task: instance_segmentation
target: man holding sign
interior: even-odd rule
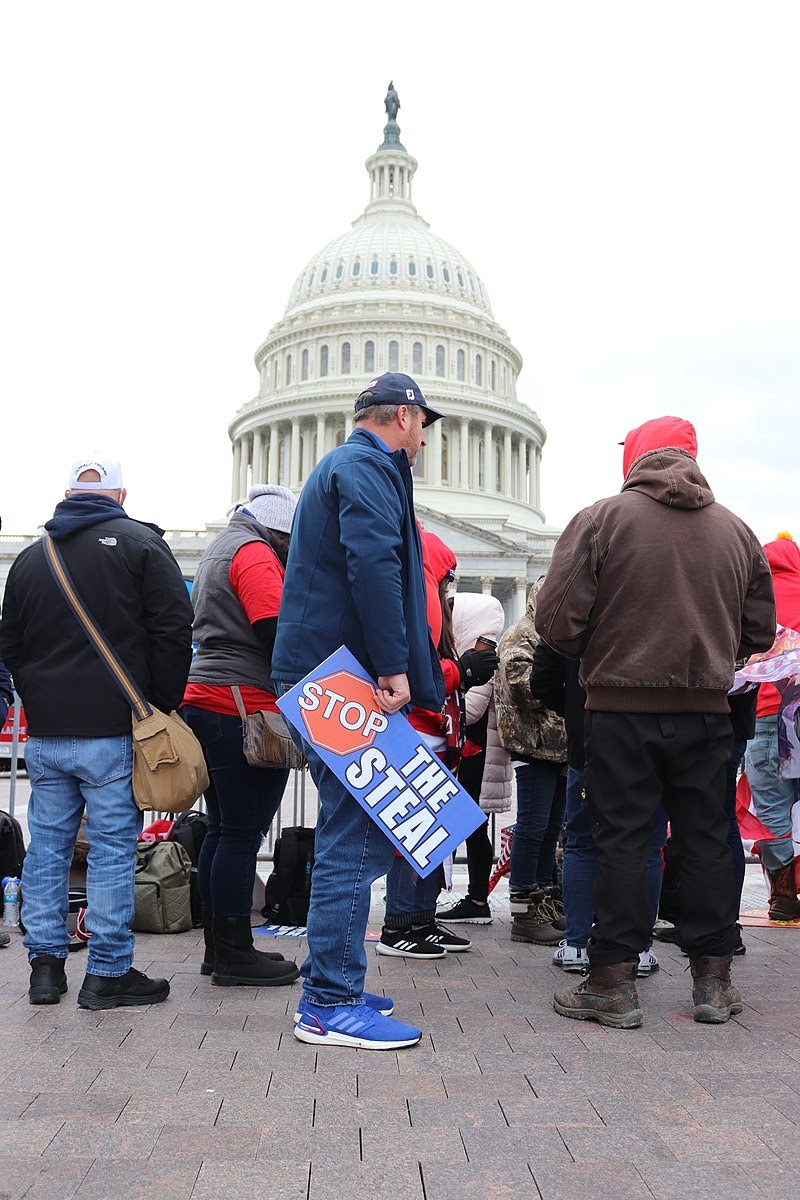
[[[344,644],[377,683],[376,703],[387,714],[397,713],[409,702],[436,712],[445,700],[442,674],[428,628],[422,556],[413,503],[412,467],[425,441],[425,429],[443,415],[430,408],[417,384],[407,375],[388,373],[372,381],[355,401],[354,430],[345,444],[324,455],[307,480],[296,511],[273,657],[273,677],[283,693]],[[364,945],[372,883],[389,871],[395,854],[392,844],[304,737],[300,740],[320,796],[308,932],[309,954],[301,969],[305,982],[295,1033],[304,1042],[390,1050],[417,1044],[422,1032],[391,1017],[393,1006],[390,999],[363,992],[367,963]]]

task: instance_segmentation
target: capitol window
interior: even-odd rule
[[[281,437],[279,441],[278,452],[278,482],[285,486],[287,482],[287,447],[285,437]]]
[[[355,260],[352,265],[351,272],[352,276],[356,277],[360,275],[360,260]]]
[[[322,270],[320,278],[320,283],[323,284],[327,281],[328,269],[326,265]]]
[[[379,262],[377,258],[375,258],[371,262],[370,269],[371,275],[377,275],[379,272]]]
[[[313,286],[315,273],[313,269],[309,274],[307,282],[307,287],[309,290]]]
[[[323,378],[328,375],[329,367],[329,349],[327,345],[322,345],[320,352],[320,374]]]
[[[496,366],[495,361],[493,358],[490,362],[490,389],[495,392],[496,382]]]
[[[335,279],[338,280],[342,278],[343,272],[343,265],[341,262],[337,264],[335,272]]]
[[[464,281],[463,276],[460,271],[457,274],[458,285],[462,288],[464,287]]]
[[[449,482],[449,454],[448,437],[446,433],[442,432],[441,437],[441,472],[442,482]]]
[[[423,367],[423,348],[421,342],[414,342],[412,349],[412,370],[415,375],[422,373]]]
[[[477,354],[475,358],[475,384],[478,386],[482,386],[482,358],[480,354]]]
[[[397,372],[399,369],[399,345],[397,341],[393,340],[389,342],[388,351],[388,369],[392,372]]]
[[[287,385],[290,385],[292,381],[292,355],[290,353],[286,355],[285,374],[285,381]]]
[[[450,273],[449,268],[444,264],[442,268],[442,273],[443,279],[445,283],[450,283]]]
[[[390,262],[389,269],[391,275],[398,275],[398,263],[396,259],[392,258]]]
[[[416,264],[413,259],[408,262],[408,268],[407,266],[409,276],[415,276],[417,272]]]
[[[432,279],[434,278],[434,268],[432,262],[426,262],[426,274],[427,278]]]
[[[465,381],[465,352],[460,348],[457,352],[456,363],[456,373],[458,381]]]
[[[302,351],[301,368],[301,379],[304,381],[308,379],[309,375],[309,352],[307,348]]]
[[[437,377],[444,377],[445,373],[445,353],[444,346],[440,344],[436,346],[435,355],[435,373]]]
[[[364,368],[366,373],[371,374],[375,371],[375,347],[373,341],[369,340],[365,343],[364,350]]]
[[[342,346],[341,353],[341,359],[340,374],[349,374],[351,369],[351,346],[349,342],[345,342]]]

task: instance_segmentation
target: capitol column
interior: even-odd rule
[[[251,438],[246,435],[241,438],[242,448],[239,477],[239,498],[243,500],[246,499],[248,490],[248,468],[250,464],[251,444]]]
[[[233,462],[232,467],[231,496],[232,502],[235,503],[239,498],[238,492],[240,471],[241,451],[241,444],[238,438],[233,442]]]
[[[441,424],[438,420],[431,428],[431,437],[428,451],[429,455],[428,461],[430,465],[426,473],[428,481],[431,485],[439,486],[442,481],[442,435]]]
[[[253,438],[253,448],[252,477],[253,483],[263,482],[262,476],[263,450],[263,440],[261,428],[254,431]]]
[[[268,481],[274,484],[278,483],[278,468],[279,432],[277,422],[273,422],[269,427],[269,440]]]
[[[516,621],[522,618],[526,611],[527,601],[528,585],[526,577],[518,577],[515,581],[515,601],[514,605],[515,611],[512,620]]]
[[[298,489],[300,484],[299,475],[300,427],[300,421],[299,417],[294,417],[291,423],[289,466],[289,478],[287,482],[289,488],[293,490]]]
[[[323,457],[327,450],[325,438],[326,430],[326,418],[324,414],[318,414],[317,419],[316,446],[316,461],[318,462]]]
[[[465,489],[469,488],[470,471],[469,470],[469,422],[468,418],[462,418],[461,422],[460,445],[460,487]]]
[[[496,490],[496,486],[494,478],[494,457],[493,434],[493,427],[492,422],[485,422],[484,437],[484,487],[486,491],[492,493]]]
[[[541,468],[542,448],[538,444],[535,449],[535,505],[537,509],[541,509]]]
[[[345,416],[345,441],[347,441],[353,430],[353,412],[348,412]]]
[[[482,594],[490,597],[493,593],[494,576],[481,576],[480,580],[481,584]]]
[[[518,500],[524,501],[526,494],[526,447],[524,437],[520,436],[518,440],[517,457],[517,483],[516,496]]]
[[[534,445],[531,439],[526,441],[526,451],[529,464],[528,481],[528,488],[527,501],[532,507],[535,502],[536,477],[535,470],[535,466]]]
[[[503,492],[507,495],[513,495],[512,474],[512,442],[510,429],[506,429],[504,433],[504,467]]]

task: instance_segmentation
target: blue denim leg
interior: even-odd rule
[[[564,913],[566,922],[565,937],[568,945],[585,949],[593,920],[593,905],[592,894],[597,864],[592,836],[589,810],[584,791],[585,781],[584,772],[569,767],[566,785],[565,839],[562,882]]]
[[[132,797],[132,740],[130,735],[101,738],[30,738],[25,748],[31,786],[28,816],[30,843],[23,870],[25,942],[30,960],[44,953],[65,958],[69,940],[66,928],[69,869],[82,813],[86,807],[89,850],[87,865],[87,928],[91,934],[86,969],[93,974],[115,977],[125,974],[133,962],[134,939],[130,929],[134,910],[133,897],[136,842],[142,827],[142,816]]]
[[[315,857],[307,931],[309,954],[301,967],[306,997],[313,1003],[327,1006],[358,1003],[363,993],[367,962],[364,942],[371,901],[371,883],[390,871],[395,855],[392,844],[310,745],[292,730],[292,735],[305,754],[319,795],[319,812],[315,841]]]
[[[441,870],[435,870],[423,879],[402,856],[396,855],[387,877],[385,926],[391,929],[406,929],[412,925],[423,925],[434,919],[437,899],[440,890]]]
[[[566,799],[566,777],[561,769],[557,778],[548,823],[540,846],[537,872],[539,886],[545,887],[557,882],[555,859],[558,841],[563,829]]]
[[[208,817],[208,831],[202,846],[198,864],[198,881],[202,901],[211,905],[215,915],[225,917],[250,916],[258,851],[280,805],[289,776],[289,770],[273,768],[256,768],[247,763],[242,750],[242,724],[239,717],[207,711],[192,705],[185,705],[182,714],[202,745],[210,776],[210,786],[205,795]]]
[[[766,870],[777,870],[791,862],[794,856],[794,849],[791,837],[791,807],[800,797],[800,786],[797,780],[783,780],[778,773],[778,715],[757,718],[754,738],[749,742],[746,754],[745,767],[752,794],[755,813],[761,822],[780,840],[770,841],[763,839],[758,843],[761,860]]]
[[[562,776],[562,764],[538,760],[516,768],[517,801],[517,814],[510,858],[510,886],[515,890],[533,890],[542,876],[540,870],[540,854],[543,866],[546,871],[545,854],[550,856],[550,874],[552,870],[558,829],[553,837],[551,822],[554,804],[558,804],[559,780]],[[563,778],[561,784],[561,810],[559,824],[563,813]]]

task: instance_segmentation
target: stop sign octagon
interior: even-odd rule
[[[340,756],[345,756],[371,745],[377,733],[385,730],[389,722],[377,704],[374,685],[344,669],[305,684],[298,701],[309,742]]]

